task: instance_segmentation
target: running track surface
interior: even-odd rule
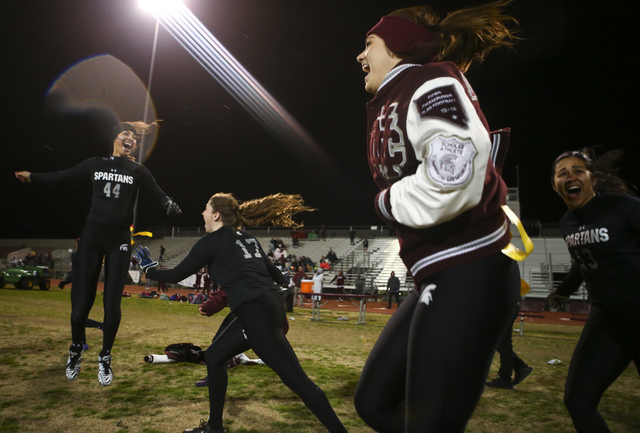
[[[583,326],[585,322],[586,316],[578,315],[562,312],[551,312],[545,311],[531,317],[527,315],[524,319],[524,323],[560,324],[574,326]],[[342,301],[332,300],[322,306],[322,309],[338,311],[359,312],[358,307],[347,301]],[[386,308],[387,304],[386,299],[382,298],[382,301],[367,303],[367,313],[371,313],[392,314],[397,309],[395,302],[390,310]],[[157,286],[151,286],[147,289],[144,285],[126,285],[124,291],[131,293],[133,297],[147,290],[157,290]],[[165,293],[170,296],[176,293],[182,295],[187,296],[191,293],[195,293],[195,289],[170,289]],[[51,290],[58,290],[59,280],[51,279]],[[306,308],[311,309],[312,306],[311,302],[304,302],[302,308]],[[98,283],[98,291],[103,290],[103,283]],[[67,285],[64,290],[70,290],[71,285]],[[515,322],[517,325],[520,321],[519,317]]]

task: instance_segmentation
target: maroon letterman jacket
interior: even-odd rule
[[[466,263],[500,252],[509,242],[509,225],[501,207],[506,201],[507,188],[491,161],[491,141],[487,122],[480,108],[476,95],[464,76],[454,64],[449,62],[438,62],[421,65],[400,62],[386,77],[376,95],[367,105],[368,129],[368,158],[374,180],[381,190],[376,199],[376,210],[381,218],[395,227],[400,245],[400,255],[418,287],[427,276],[449,267]]]

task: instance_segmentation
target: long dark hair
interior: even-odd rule
[[[586,167],[592,174],[594,181],[594,192],[608,192],[635,195],[636,187],[632,184],[627,182],[618,175],[620,170],[618,164],[624,154],[624,150],[620,149],[608,151],[599,156],[597,154],[598,146],[592,146],[577,150],[564,152],[555,159],[552,166],[551,182],[553,186],[556,166],[561,160],[572,157],[578,158],[584,162]]]
[[[236,198],[230,193],[216,193],[211,198],[209,202],[213,210],[221,214],[221,219],[223,224],[236,228],[246,226],[254,226],[263,225],[269,223],[280,226],[289,227],[299,227],[303,224],[293,220],[293,216],[304,211],[314,211],[315,209],[304,205],[304,201],[300,195],[288,195],[280,193],[261,198],[248,201],[240,204]]]
[[[503,9],[512,1],[501,0],[480,6],[461,9],[450,13],[443,19],[433,10],[427,6],[414,6],[393,11],[388,15],[405,18],[427,29],[436,36],[437,41],[414,46],[414,52],[408,55],[398,55],[398,57],[424,64],[425,55],[430,56],[435,45],[439,52],[438,61],[453,61],[463,73],[475,62],[481,62],[491,50],[501,47],[512,47],[518,38],[514,35],[515,30],[509,27],[519,24],[516,19],[503,13]]]

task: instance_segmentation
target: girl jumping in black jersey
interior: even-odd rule
[[[199,427],[184,432],[223,432],[223,410],[227,386],[227,359],[250,348],[279,375],[284,384],[300,396],[305,404],[330,432],[346,432],[323,391],[305,374],[283,331],[283,323],[287,320],[278,286],[273,281],[281,285],[287,284],[284,277],[267,256],[256,238],[238,228],[247,225],[260,225],[269,222],[284,226],[297,226],[290,217],[299,211],[311,210],[303,205],[300,197],[279,194],[239,204],[231,194],[219,193],[211,197],[202,213],[207,234],[197,242],[184,260],[173,269],[156,269],[157,263],[149,258],[148,251],[140,247],[136,249],[141,267],[151,279],[176,283],[207,265],[212,280],[225,289],[233,316],[227,316],[206,352],[206,360],[209,383],[210,415],[208,421]]]
[[[573,355],[566,380],[564,400],[577,433],[601,433],[610,431],[597,408],[603,394],[633,360],[640,374],[640,328],[637,321],[640,316],[640,200],[632,195],[629,187],[616,174],[615,162],[621,155],[621,151],[611,151],[596,159],[591,149],[562,153],[553,163],[552,186],[570,210],[560,219],[560,227],[572,258],[572,267],[568,277],[549,298],[566,297],[576,291],[584,279],[591,302],[591,311]]]
[[[180,214],[180,208],[159,187],[146,167],[133,161],[130,153],[135,149],[139,135],[148,132],[151,125],[141,122],[121,122],[114,126],[112,133],[113,146],[111,156],[91,158],[65,171],[38,174],[25,171],[16,172],[15,176],[22,182],[45,183],[57,183],[73,181],[90,181],[92,185],[92,196],[91,207],[79,241],[73,277],[71,325],[72,339],[66,370],[68,380],[75,380],[80,373],[86,322],[97,292],[97,282],[103,262],[105,266],[103,344],[99,357],[99,382],[105,386],[110,385],[113,377],[111,352],[121,320],[121,301],[131,256],[131,237],[129,228],[133,219],[133,209],[138,187],[147,190],[166,211],[168,215]]]

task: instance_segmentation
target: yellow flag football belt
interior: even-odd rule
[[[506,247],[501,252],[516,261],[522,261],[534,250],[534,246],[517,215],[507,206],[503,204],[502,208],[512,224],[516,226],[523,242],[525,250],[524,252],[511,243]]]

